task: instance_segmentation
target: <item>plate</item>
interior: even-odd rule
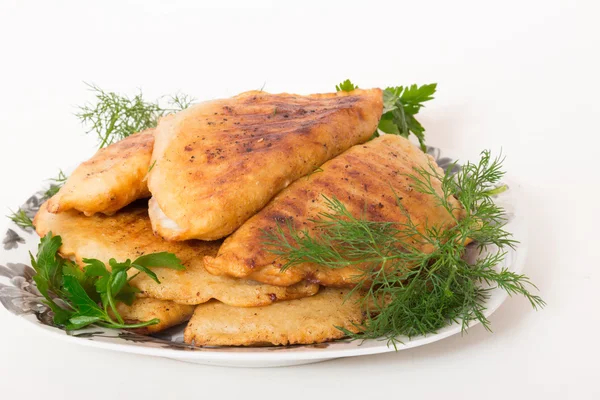
[[[439,330],[436,334],[409,338],[401,336],[395,348],[385,340],[374,340],[356,341],[342,340],[323,344],[309,345],[246,348],[240,347],[193,347],[182,342],[185,324],[151,336],[144,336],[125,331],[93,327],[73,332],[66,332],[54,326],[48,308],[42,303],[43,299],[32,280],[34,272],[30,265],[28,251],[35,253],[39,238],[33,230],[20,228],[6,218],[7,224],[3,224],[3,250],[0,254],[0,301],[5,308],[33,327],[41,330],[56,338],[77,344],[110,350],[172,359],[187,362],[210,365],[245,367],[270,367],[306,364],[344,357],[349,357],[397,351],[424,345],[440,340],[460,332],[462,327],[456,323]],[[509,249],[504,264],[511,271],[522,272],[526,248],[526,226],[518,207],[519,187],[509,181],[509,190],[497,196],[495,201],[506,209],[508,220],[506,230],[513,233],[515,239],[520,242],[516,250]],[[45,188],[33,194],[21,207],[32,219],[44,199]],[[489,317],[507,298],[507,293],[494,288],[486,304],[487,308],[484,314]],[[442,156],[440,149],[429,146],[428,151],[444,170],[452,165],[452,158]],[[482,256],[496,249],[491,247],[483,251]]]

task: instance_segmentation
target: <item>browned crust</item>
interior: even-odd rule
[[[146,334],[155,333],[183,323],[189,320],[193,314],[194,310],[194,306],[177,304],[173,302],[147,298],[135,299],[130,307],[123,303],[118,303],[117,309],[125,321],[129,324],[144,322],[157,318],[160,320],[158,324],[150,325],[149,326],[131,330],[140,334]]]
[[[249,346],[270,344],[275,345],[308,344],[326,342],[344,337],[344,333],[335,327],[341,327],[357,333],[357,326],[364,320],[358,300],[358,293],[348,298],[349,290],[326,288],[313,297],[276,303],[268,307],[246,308],[236,308],[214,301],[198,306],[184,332],[185,343],[201,346]]]
[[[157,129],[153,158],[157,162],[149,174],[148,184],[158,207],[151,207],[150,215],[156,232],[168,240],[182,240],[194,238],[205,240],[214,240],[228,235],[262,207],[277,193],[293,181],[311,172],[320,165],[353,145],[368,140],[376,129],[382,110],[382,92],[378,89],[305,96],[286,94],[275,95],[264,92],[247,92],[230,99],[218,100],[199,104],[161,121]],[[161,218],[162,213],[175,223],[175,228]]]
[[[39,235],[44,236],[49,232],[62,237],[63,243],[59,251],[63,257],[72,259],[82,266],[84,258],[96,258],[108,264],[110,257],[119,260],[134,259],[144,254],[166,251],[176,254],[187,268],[183,272],[165,268],[153,268],[162,283],[158,284],[145,274],[139,275],[130,282],[142,291],[141,296],[173,301],[183,304],[199,304],[215,298],[232,305],[243,307],[264,306],[280,300],[300,298],[314,295],[320,289],[318,284],[303,282],[288,288],[262,284],[253,281],[222,276],[215,276],[207,272],[203,265],[203,257],[207,255],[215,256],[221,242],[188,241],[184,242],[167,242],[156,236],[152,232],[146,208],[132,205],[111,216],[99,214],[87,217],[73,210],[58,214],[49,214],[44,203],[33,221]]]
[[[150,129],[143,132],[137,133],[98,151],[93,157],[79,165],[69,177],[64,185],[55,196],[48,201],[48,210],[53,213],[63,212],[73,209],[83,212],[87,215],[98,213],[111,214],[140,198],[149,197],[150,193],[145,179],[149,167],[154,141],[154,129]]]
[[[314,231],[314,219],[328,210],[324,196],[339,199],[355,217],[363,217],[372,221],[406,221],[406,216],[397,205],[397,195],[412,220],[424,230],[427,225],[442,227],[452,224],[452,219],[433,197],[413,190],[412,181],[406,174],[414,174],[414,168],[435,165],[434,161],[404,138],[392,135],[386,135],[362,145],[355,146],[322,166],[322,171],[296,181],[277,196],[263,209],[250,219],[223,243],[216,257],[205,256],[205,266],[211,273],[242,277],[275,285],[291,285],[304,279],[327,286],[353,286],[361,272],[359,268],[347,268],[333,269],[307,263],[299,265],[280,271],[284,261],[273,254],[264,246],[265,238],[263,231],[274,231],[278,225],[284,225],[289,221],[296,229]],[[434,185],[441,194],[441,183],[434,179]],[[449,201],[458,209],[459,203],[452,197]],[[423,251],[430,251],[429,246],[422,246]]]

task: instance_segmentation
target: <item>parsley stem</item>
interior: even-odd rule
[[[97,322],[96,324],[103,327],[115,329],[133,329],[157,324],[161,321],[156,318],[147,321],[135,324],[125,324],[124,322],[120,323],[108,322],[110,323],[104,322]]]
[[[129,282],[138,276],[141,272],[137,272],[137,273],[128,278],[127,282]]]
[[[108,282],[107,287],[106,294],[107,300],[112,310],[120,324],[124,324],[124,322],[121,316],[117,310],[111,291],[111,286],[113,282],[113,275],[111,275]]]

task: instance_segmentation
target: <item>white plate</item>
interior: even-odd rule
[[[316,345],[248,348],[235,347],[203,348],[189,346],[183,343],[183,325],[153,336],[143,336],[124,331],[94,327],[70,333],[53,326],[46,306],[41,303],[42,298],[31,280],[33,270],[29,265],[28,251],[35,253],[39,239],[34,232],[21,229],[8,221],[9,225],[0,231],[6,233],[3,241],[4,251],[0,253],[0,302],[9,310],[53,337],[83,345],[117,351],[161,357],[199,364],[246,367],[268,367],[307,364],[336,358],[375,354],[411,348],[437,341],[460,332],[461,324],[453,324],[431,335],[408,338],[399,338],[402,343],[396,344],[396,349],[383,340],[351,341],[339,341]],[[508,191],[498,196],[496,201],[506,209],[509,220],[506,229],[514,234],[514,238],[519,241],[518,252],[509,249],[504,266],[515,272],[522,272],[526,248],[525,225],[522,214],[518,208],[519,189],[512,183]],[[486,316],[490,315],[505,301],[507,294],[495,288],[487,302]],[[43,190],[30,197],[22,208],[32,217],[43,200]],[[428,151],[434,155],[442,167],[449,166],[450,159],[440,157],[440,151],[431,147]]]

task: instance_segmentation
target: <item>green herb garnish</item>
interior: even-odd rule
[[[166,114],[179,111],[188,107],[195,100],[187,95],[168,96],[166,102],[168,106],[163,108],[158,101],[148,103],[140,92],[132,98],[112,92],[107,92],[94,85],[88,85],[90,90],[94,92],[96,97],[96,104],[89,104],[79,107],[79,112],[75,114],[89,129],[87,133],[94,132],[98,135],[100,148],[104,147],[145,129],[156,127],[160,117]]]
[[[92,324],[110,328],[132,329],[157,324],[160,320],[154,319],[134,324],[126,324],[117,309],[116,304],[120,301],[130,306],[139,290],[130,285],[127,272],[132,268],[146,274],[160,284],[156,274],[149,268],[154,267],[165,267],[180,270],[185,268],[174,254],[163,252],[144,255],[133,261],[118,262],[113,259],[109,260],[110,272],[104,263],[96,259],[84,259],[85,266],[82,270],[74,263],[57,255],[62,242],[61,237],[49,233],[41,238],[36,259],[30,253],[32,265],[36,272],[33,278],[39,291],[47,299],[43,302],[48,305],[54,314],[54,323],[68,330],[80,329]]]
[[[383,103],[384,101],[383,113],[378,126],[378,131],[373,137],[379,136],[379,132],[391,134],[396,134],[408,138],[411,133],[417,137],[421,148],[424,152],[426,151],[425,138],[424,134],[425,130],[418,120],[414,117],[424,105],[422,103],[433,99],[433,95],[436,91],[437,83],[418,86],[415,84],[408,86],[387,87],[383,92]],[[341,91],[351,91],[358,88],[349,79],[336,86],[336,90]]]
[[[346,80],[336,86],[336,91],[344,91],[349,92],[359,88],[358,86],[353,84],[349,79],[346,79]]]
[[[403,207],[401,199],[397,199],[398,206],[407,218],[406,222],[389,222],[371,221],[352,215],[339,199],[326,199],[329,211],[318,215],[315,231],[297,230],[290,223],[285,227],[279,226],[275,232],[265,232],[269,249],[285,261],[284,269],[303,263],[313,263],[331,268],[358,267],[364,272],[358,278],[356,290],[367,289],[361,303],[367,316],[359,334],[345,331],[348,336],[357,339],[386,337],[393,345],[398,337],[430,334],[455,321],[461,321],[463,332],[472,321],[479,321],[489,331],[490,324],[484,313],[486,306],[485,302],[494,286],[510,294],[524,295],[535,309],[546,305],[539,296],[530,293],[530,288],[535,288],[527,276],[496,267],[502,264],[506,255],[505,249],[514,247],[516,243],[504,228],[506,221],[504,209],[494,203],[491,195],[499,190],[497,186],[504,173],[501,168],[502,159],[493,159],[486,150],[478,163],[467,163],[455,174],[451,173],[456,165],[450,167],[445,175],[440,175],[433,165],[419,169],[409,176],[414,190],[434,197],[454,221],[454,227],[445,229],[433,226],[421,232]],[[499,249],[471,263],[464,258],[469,240],[474,240],[479,250],[495,245]],[[454,206],[447,199],[454,195],[464,208],[464,216],[460,219],[454,215]],[[442,183],[442,195],[434,189],[433,182],[439,179]],[[420,250],[425,243],[433,247],[432,253],[425,253]]]
[[[23,229],[27,231],[35,228],[32,220],[23,209],[19,208],[16,212],[12,212],[7,217],[11,220],[18,226]],[[58,177],[50,179],[51,183],[50,186],[44,193],[42,200],[46,200],[55,195],[60,189],[64,183],[67,179],[67,177],[62,170],[59,170]]]
[[[321,172],[323,172],[323,169],[320,167],[315,167],[312,171],[305,176],[305,180],[306,179],[310,178],[313,174]]]
[[[11,220],[19,227],[26,230],[30,229],[34,229],[33,223],[31,218],[27,215],[23,209],[19,208],[18,211],[14,212],[13,213],[11,209],[11,214],[6,216]]]
[[[65,183],[68,177],[66,176],[62,170],[59,170],[59,175],[55,178],[50,179],[51,183],[49,189],[45,192],[43,197],[44,199],[48,199],[55,195]]]
[[[157,160],[154,160],[151,165],[150,165],[148,169],[148,173],[150,173],[152,169],[153,169],[156,164]]]
[[[425,130],[414,116],[419,112],[425,102],[433,99],[433,95],[436,91],[437,83],[419,86],[414,84],[406,87],[401,86],[395,87],[389,87],[384,90],[384,112],[379,124],[378,129],[383,132],[393,134],[398,134],[407,138],[412,132],[417,138],[421,148],[425,153],[426,149],[424,134]]]

